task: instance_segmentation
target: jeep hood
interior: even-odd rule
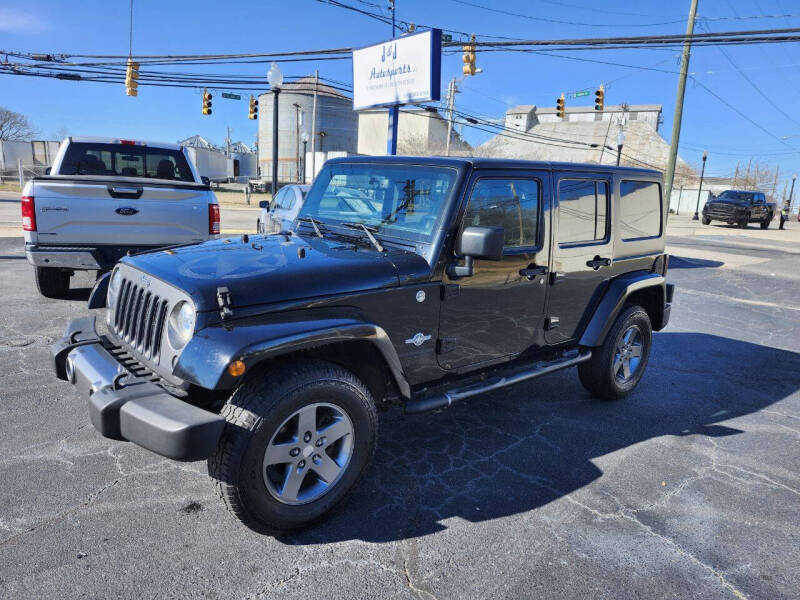
[[[125,258],[124,262],[188,293],[200,311],[218,309],[217,287],[228,287],[234,308],[393,287],[420,278],[430,278],[430,268],[425,259],[412,252],[391,248],[384,253],[339,239],[274,235],[251,235],[246,243],[241,235],[184,247],[169,248]]]

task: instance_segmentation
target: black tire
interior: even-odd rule
[[[704,225],[708,225],[710,224],[712,220],[708,217],[704,216],[702,218],[702,224]]]
[[[257,220],[256,233],[263,233],[261,225],[260,219]]]
[[[773,217],[772,213],[768,213],[765,219],[766,220],[761,221],[760,226],[762,230],[768,229],[769,226]]]
[[[738,227],[743,229],[747,228],[750,221],[750,215],[748,212],[738,223]]]
[[[652,326],[648,315],[644,309],[637,305],[627,305],[617,318],[602,345],[593,349],[592,357],[578,366],[580,380],[583,386],[595,396],[609,400],[620,399],[631,393],[639,383],[648,363],[652,340]],[[641,355],[637,364],[629,379],[621,380],[614,367],[618,348],[624,334],[633,327],[637,328],[641,335]]]
[[[378,423],[376,407],[370,392],[354,374],[334,364],[317,360],[281,361],[252,375],[228,400],[221,413],[227,422],[216,452],[208,460],[209,473],[217,482],[218,492],[229,510],[246,525],[257,532],[275,535],[308,526],[322,517],[337,505],[355,485],[373,456],[376,444]],[[321,496],[305,504],[291,505],[281,502],[267,487],[264,463],[267,446],[296,411],[318,402],[331,403],[344,411],[352,426],[352,443],[348,462],[339,476]],[[307,455],[303,451],[297,460]],[[297,441],[298,447],[307,442]]]
[[[37,289],[42,296],[54,299],[63,299],[67,296],[69,289],[70,273],[57,268],[39,267],[35,267],[35,277]]]

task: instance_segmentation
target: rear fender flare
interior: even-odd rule
[[[398,355],[387,333],[378,325],[349,318],[326,318],[324,319],[288,322],[246,323],[209,327],[196,333],[181,355],[173,371],[176,376],[207,389],[230,389],[237,386],[241,380],[228,375],[227,367],[234,359],[244,361],[248,371],[261,362],[299,351],[345,341],[358,340],[370,342],[382,356],[402,396],[411,398],[410,386],[404,375]]]
[[[592,347],[600,346],[605,339],[607,334],[630,295],[645,288],[660,287],[666,292],[665,278],[660,274],[648,272],[633,272],[621,276],[611,282],[582,335],[579,343],[583,346]]]

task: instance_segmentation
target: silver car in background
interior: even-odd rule
[[[257,224],[257,233],[275,233],[285,230],[291,229],[302,206],[310,185],[291,184],[285,186],[279,190],[271,204],[267,201],[262,201],[258,204],[262,209]]]

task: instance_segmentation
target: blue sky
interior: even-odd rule
[[[697,165],[704,148],[709,151],[708,174],[731,175],[738,160],[746,164],[750,158],[777,165],[786,176],[800,169],[800,111],[795,110],[800,94],[800,45],[792,44],[735,47],[707,47],[694,49],[690,69],[696,78],[747,115],[767,132],[747,121],[690,80],[687,87],[680,156]],[[311,0],[248,2],[134,0],[133,54],[262,52],[361,46],[388,38],[390,27],[358,14]],[[232,127],[232,137],[252,144],[257,126],[246,118],[248,104],[215,97],[212,117],[201,116],[199,90],[141,87],[138,98],[125,97],[123,85],[72,82],[0,75],[0,105],[25,113],[46,138],[66,134],[115,136],[174,141],[198,133],[222,144],[226,126]],[[606,82],[606,104],[661,103],[664,107],[663,137],[670,137],[677,81],[678,68],[680,51],[672,49],[563,52],[571,58],[519,53],[479,53],[478,64],[485,72],[466,80],[457,99],[458,108],[481,116],[501,117],[509,106],[520,103],[553,106],[559,93],[592,88]],[[501,4],[490,0],[468,0],[532,18],[500,14],[449,0],[397,0],[397,16],[408,21],[479,34],[534,39],[616,36],[684,32],[690,0],[631,2],[627,0],[509,0]],[[0,50],[104,54],[126,54],[128,49],[129,5],[127,0],[81,1],[5,0],[0,8]],[[800,7],[796,0],[700,0],[697,31],[725,31],[768,28],[800,27]],[[281,64],[286,77],[310,74],[316,67],[327,78],[351,82],[350,61]],[[266,81],[267,64],[196,67],[205,71],[262,75]],[[460,54],[443,58],[443,84],[462,69]],[[378,11],[372,4],[386,6],[385,0],[342,0],[366,10]],[[465,135],[473,144],[485,140],[486,134],[465,129]],[[586,59],[657,69],[653,71],[591,62]],[[769,104],[756,88],[769,97],[778,108]],[[770,18],[764,16],[789,14],[797,16]]]

